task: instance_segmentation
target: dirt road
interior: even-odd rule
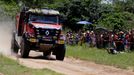
[[[115,68],[110,66],[101,65],[93,63],[94,62],[89,62],[76,59],[72,58],[64,58],[66,59],[62,62],[63,61],[51,60],[47,60],[42,57],[42,53],[38,52],[31,51],[30,53],[30,57],[27,59],[25,59],[19,58],[19,55],[15,56],[13,56],[11,55],[10,46],[11,35],[12,25],[13,23],[9,21],[10,22],[0,22],[0,35],[1,33],[0,38],[0,52],[17,61],[21,64],[28,67],[33,68],[40,69],[47,68],[57,72],[62,73],[66,75],[134,75],[134,72]],[[52,58],[55,58],[53,55]]]

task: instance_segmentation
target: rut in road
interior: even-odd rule
[[[57,72],[62,73],[66,75],[134,75],[134,72],[130,71],[123,70],[112,67],[101,65],[96,64],[91,62],[84,61],[70,58],[64,58],[66,59],[62,62],[63,61],[52,60],[48,60],[42,59],[42,53],[38,52],[31,51],[30,54],[30,58],[26,59],[24,59],[17,57],[19,56],[18,54],[16,59],[16,57],[11,55],[10,45],[13,25],[13,22],[11,21],[4,21],[0,22],[0,35],[1,33],[0,40],[0,52],[15,60],[16,60],[21,64],[28,67],[33,68],[40,69],[47,68]]]

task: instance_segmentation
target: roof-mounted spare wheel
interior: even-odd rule
[[[34,8],[36,9],[30,9],[26,12],[33,13],[41,14],[50,15],[60,15],[59,11],[54,10],[50,9],[38,9]]]

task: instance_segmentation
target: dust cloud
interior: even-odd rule
[[[12,34],[13,24],[14,24],[13,20],[10,19],[12,18],[7,18],[6,16],[2,16],[2,18],[0,15],[0,52],[1,54],[10,55],[11,53],[11,48],[10,50],[11,44],[11,40]]]

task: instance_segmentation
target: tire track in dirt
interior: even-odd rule
[[[20,63],[20,64],[31,68],[40,69],[47,68],[57,72],[62,73],[66,75],[134,75],[134,72],[125,70],[119,69],[109,66],[101,65],[90,62],[80,60],[71,58],[64,58],[66,59],[62,62],[63,61],[51,60],[47,60],[42,58],[42,53],[38,52],[31,51],[30,54],[30,58],[25,59],[19,58],[19,55],[13,56],[11,55],[10,44],[11,36],[13,25],[12,27],[13,22],[9,21],[5,22],[0,22],[0,35],[1,33],[0,40],[0,52],[13,59]]]

